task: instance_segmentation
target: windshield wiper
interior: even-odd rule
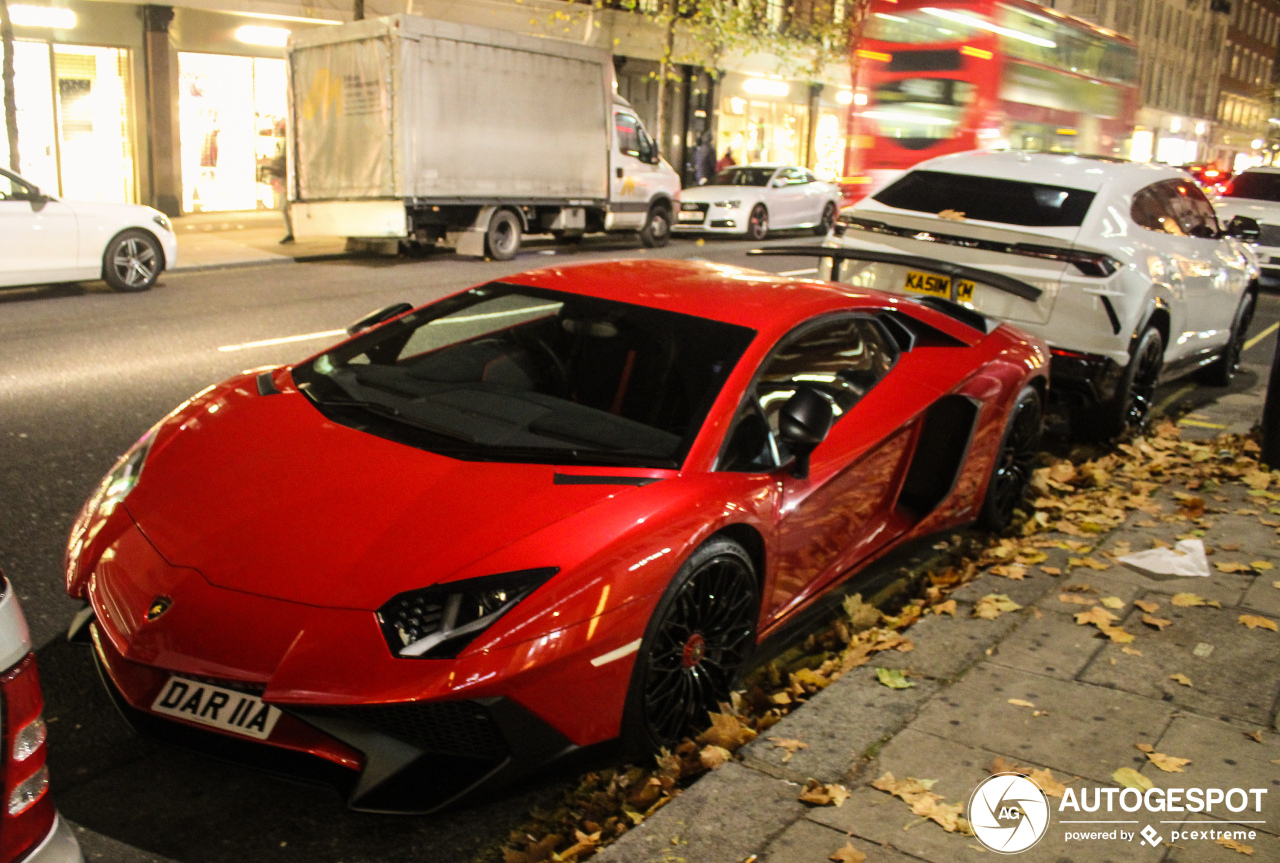
[[[310,388],[301,388],[305,395],[319,407],[355,407],[384,418],[425,430],[450,439],[474,445],[479,443],[474,437],[463,432],[407,414],[391,406],[378,402],[347,397],[322,398],[310,392]]]

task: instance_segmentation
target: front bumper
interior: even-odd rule
[[[275,704],[284,711],[268,742],[260,742],[151,712],[149,706],[169,675],[167,671],[128,661],[90,624],[95,660],[103,683],[123,716],[140,733],[240,764],[332,786],[345,797],[352,810],[410,814],[429,813],[467,801],[522,778],[577,748],[556,730],[511,699],[501,697],[359,705]],[[209,681],[223,685],[239,685],[232,681]]]
[[[745,234],[749,220],[749,211],[741,208],[735,209],[723,208],[712,205],[701,205],[707,208],[700,211],[681,210],[677,211],[675,221],[672,227],[672,232],[722,234]],[[682,220],[680,216],[689,212],[698,212],[703,218],[699,221]]]

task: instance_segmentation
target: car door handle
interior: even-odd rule
[[[616,177],[620,179],[624,177],[624,170],[621,166],[616,169]]]

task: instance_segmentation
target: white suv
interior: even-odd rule
[[[1158,381],[1199,370],[1207,381],[1225,386],[1233,377],[1256,300],[1258,265],[1237,237],[1256,237],[1257,226],[1245,218],[1221,227],[1210,204],[1189,176],[1168,167],[1057,154],[989,151],[956,154],[925,161],[870,198],[843,212],[826,245],[900,258],[898,267],[868,267],[838,259],[837,280],[908,295],[931,295],[955,301],[992,318],[1009,321],[1050,343],[1051,379],[1056,394],[1066,400],[1077,437],[1105,439],[1144,422]],[[924,278],[903,255],[939,259],[961,265],[951,279]],[[963,265],[1006,275],[1012,284],[1000,289],[964,279]]]
[[[1231,180],[1214,202],[1220,218],[1224,220],[1239,216],[1254,219],[1259,223],[1260,234],[1253,247],[1258,255],[1262,277],[1269,279],[1280,279],[1280,167],[1259,167],[1246,170]]]

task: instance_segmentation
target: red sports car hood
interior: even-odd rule
[[[197,569],[213,585],[316,606],[373,610],[399,591],[449,580],[463,567],[564,518],[634,488],[615,485],[555,484],[553,466],[460,461],[402,445],[328,421],[298,392],[259,396],[243,378],[194,401],[161,431],[144,468],[142,480],[124,504],[145,535],[170,564]],[[556,560],[529,560],[527,567],[556,566]]]

